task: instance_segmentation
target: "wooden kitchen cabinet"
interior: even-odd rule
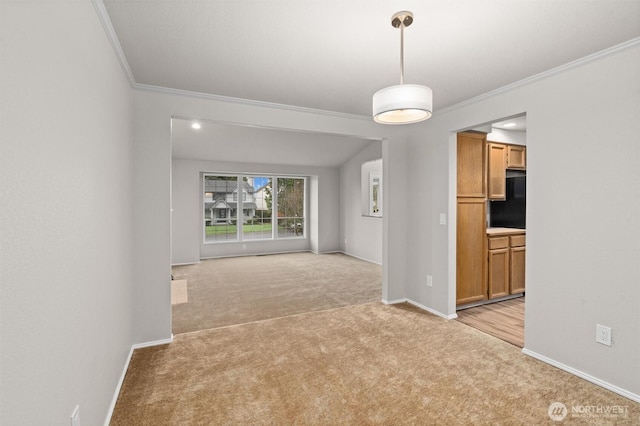
[[[517,145],[507,145],[507,161],[506,168],[510,169],[521,170],[526,170],[526,147]]]
[[[517,233],[510,235],[490,235],[488,238],[487,249],[487,283],[488,299],[496,298],[512,294],[516,294],[525,292],[525,260],[526,246],[524,233]]]
[[[485,176],[486,154],[486,134],[482,133],[466,132],[457,134],[457,197],[477,197],[484,198],[486,194],[486,181]]]
[[[510,237],[510,249],[509,253],[510,261],[510,275],[509,280],[510,290],[510,294],[525,293],[525,260],[526,254],[525,235],[515,235]]]
[[[510,254],[508,241],[508,237],[496,237],[494,238],[489,238],[489,246],[497,246],[498,248],[488,250],[488,276],[487,280],[488,294],[489,299],[505,296],[509,294],[509,281],[510,277],[509,273],[509,262]],[[504,240],[504,244],[496,244],[502,240]]]
[[[460,305],[485,300],[487,296],[486,285],[486,262],[485,258],[486,246],[486,133],[464,132],[457,135],[457,218],[456,229],[457,235],[456,252],[456,304]]]
[[[487,157],[488,161],[487,174],[487,198],[490,200],[506,200],[506,179],[507,157],[507,146],[503,144],[493,143],[487,143]]]
[[[487,296],[485,275],[486,231],[485,223],[486,211],[486,201],[482,198],[458,198],[457,211],[456,275],[456,304],[460,305],[485,300]]]

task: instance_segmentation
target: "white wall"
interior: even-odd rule
[[[565,367],[638,400],[640,396],[640,311],[637,304],[640,299],[640,164],[640,43],[635,43],[529,83],[437,114],[426,123],[413,127],[407,156],[411,191],[421,190],[424,197],[410,200],[408,252],[408,297],[444,314],[455,313],[455,231],[455,131],[526,112],[528,141],[527,250],[526,352]],[[614,345],[607,348],[595,342],[596,323],[612,326]],[[449,212],[449,227],[438,225],[438,212]],[[433,288],[425,287],[426,274],[433,274]]]
[[[0,165],[0,219],[1,404],[0,425],[69,425],[72,410],[79,403],[82,425],[103,425],[132,342],[132,192],[131,91],[90,2],[3,1],[1,29],[2,76],[0,90],[2,117]]]
[[[339,250],[339,232],[337,208],[339,202],[338,169],[334,168],[263,164],[236,163],[179,159],[173,159],[172,164],[172,260],[172,264],[194,263],[204,258],[283,252],[311,250],[312,244],[316,252],[330,252]],[[282,174],[308,176],[308,197],[317,201],[314,208],[308,208],[306,239],[294,239],[234,242],[215,244],[206,244],[202,243],[201,172],[216,172]],[[327,216],[331,219],[326,223],[322,221],[324,228],[311,233],[310,228],[319,226],[319,218]],[[321,242],[318,237],[321,234],[325,237]],[[311,178],[318,184],[312,185]]]
[[[407,164],[409,144],[405,133],[403,138],[398,138],[394,140],[382,140],[383,161],[383,237],[382,300],[388,303],[405,300],[408,295],[407,289],[408,278],[407,273],[409,269],[408,256],[409,219],[410,207],[409,177]],[[398,126],[405,132],[409,130],[409,126]],[[413,223],[410,232],[414,232]]]
[[[345,253],[380,264],[382,263],[382,242],[383,218],[377,217],[363,216],[362,177],[362,167],[364,163],[382,158],[382,141],[372,141],[369,145],[340,167],[340,249]],[[368,179],[365,184],[368,199]],[[368,211],[368,202],[364,210]]]

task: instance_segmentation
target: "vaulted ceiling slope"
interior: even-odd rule
[[[399,61],[400,33],[390,25],[390,17],[399,10],[412,10],[415,21],[405,32],[405,82],[428,85],[433,89],[435,111],[562,65],[640,36],[640,0],[429,0],[390,1],[386,0],[250,0],[186,0],[176,1],[102,0],[136,82],[140,84],[366,116],[371,115],[371,96],[378,89],[399,83]]]

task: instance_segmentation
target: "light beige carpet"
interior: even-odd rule
[[[401,425],[429,424],[452,425],[527,425],[554,424],[547,413],[552,403],[563,403],[569,411],[565,424],[640,425],[640,405],[597,386],[522,354],[519,348],[456,321],[448,321],[406,305],[388,306],[376,302],[179,335],[172,344],[135,350],[112,419],[112,426],[127,425]],[[625,416],[581,418],[573,417],[572,408],[585,406],[618,407],[625,412]]]
[[[309,252],[202,260],[200,264],[172,267],[174,279],[187,279],[189,299],[188,303],[172,306],[173,334],[244,323],[296,314],[376,301],[381,300],[381,266],[339,253],[318,255]]]
[[[172,305],[175,305],[184,303],[188,303],[188,299],[187,280],[171,280],[171,301]]]

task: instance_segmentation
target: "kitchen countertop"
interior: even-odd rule
[[[486,231],[487,235],[492,236],[500,235],[521,234],[525,233],[526,235],[526,229],[497,227],[495,228],[487,228]]]

